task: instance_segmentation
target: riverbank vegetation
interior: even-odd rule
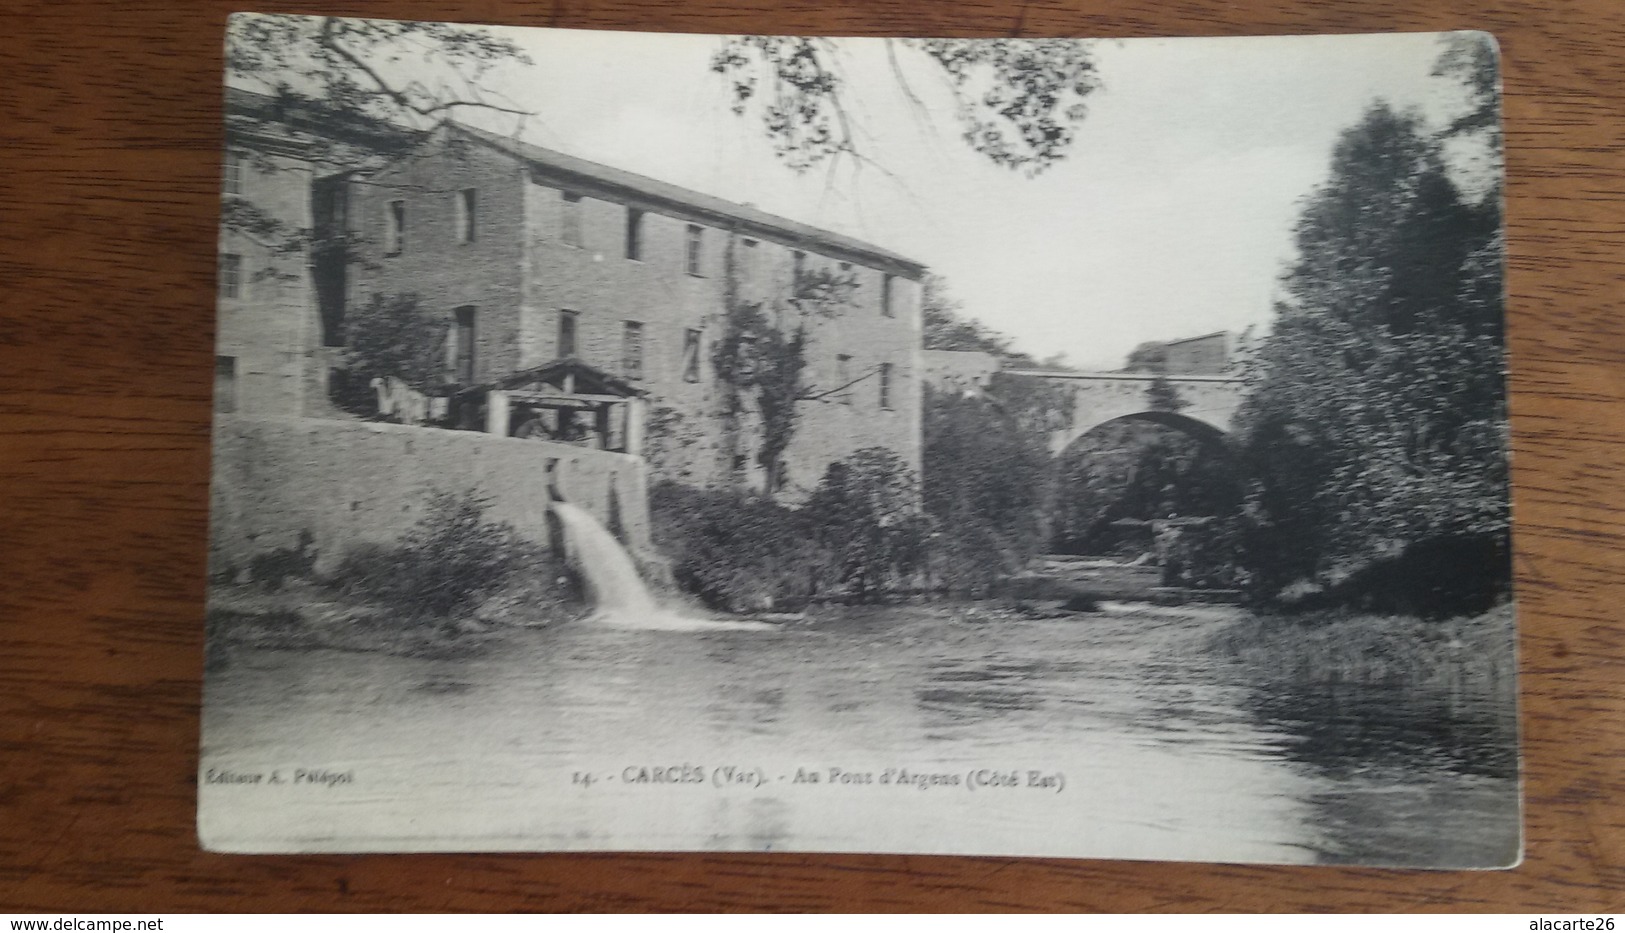
[[[334,572],[318,575],[308,533],[297,547],[258,558],[245,581],[218,580],[211,588],[207,617],[210,663],[221,663],[237,648],[360,650],[419,656],[463,652],[480,643],[485,635],[501,627],[545,625],[578,617],[586,610],[575,574],[549,549],[520,537],[509,524],[488,520],[489,501],[471,492],[431,494],[421,520],[393,546],[361,545],[346,554]]]
[[[1262,593],[1276,593],[1302,579],[1335,587],[1343,578],[1379,563],[1394,564],[1398,579],[1429,561],[1426,551],[1452,544],[1455,575],[1488,584],[1510,578],[1506,405],[1504,372],[1499,140],[1494,134],[1496,99],[1493,81],[1493,49],[1483,37],[1459,37],[1440,61],[1440,73],[1465,75],[1470,113],[1441,130],[1430,129],[1419,115],[1376,104],[1337,142],[1329,180],[1307,200],[1296,229],[1298,257],[1283,279],[1273,332],[1262,344],[1251,374],[1254,384],[1238,417],[1237,448],[1249,481],[1243,554]],[[1475,147],[1483,156],[1478,165],[1459,156],[1463,147]]]
[[[1323,685],[1385,685],[1514,693],[1516,669],[1516,632],[1513,606],[1507,602],[1481,614],[1428,621],[1417,616],[1330,610],[1295,613],[1244,614],[1212,635],[1201,648],[1206,656],[1238,665],[1246,682],[1258,684]]]
[[[800,607],[816,599],[874,600],[883,594],[913,588],[927,571],[929,524],[918,512],[915,479],[891,451],[875,447],[831,465],[811,495],[798,508],[750,490],[728,488],[702,489],[664,482],[650,491],[651,534],[656,545],[669,560],[678,585],[713,609],[740,612]]]

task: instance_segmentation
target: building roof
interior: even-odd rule
[[[442,124],[520,159],[547,174],[569,180],[577,180],[671,206],[682,213],[702,216],[718,226],[787,240],[813,243],[893,266],[915,277],[924,274],[924,264],[873,244],[701,192],[531,144],[523,141],[449,120]]]

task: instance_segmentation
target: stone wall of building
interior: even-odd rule
[[[213,573],[230,573],[248,567],[255,556],[280,549],[297,549],[306,534],[316,553],[316,573],[331,573],[355,545],[395,543],[420,520],[433,493],[473,491],[490,499],[489,519],[511,523],[521,535],[544,545],[553,541],[547,513],[552,491],[589,511],[608,527],[619,527],[630,550],[644,558],[652,554],[648,531],[645,465],[641,458],[547,442],[500,437],[481,433],[374,423],[219,415],[215,416],[210,558]]]
[[[826,397],[800,403],[796,435],[786,455],[788,486],[810,490],[830,463],[864,447],[891,447],[913,470],[919,470],[920,432],[918,359],[920,285],[909,278],[819,252],[818,244],[741,233],[657,210],[651,205],[615,200],[537,179],[527,189],[526,277],[521,365],[538,365],[560,355],[560,318],[568,314],[574,322],[575,355],[594,366],[633,380],[649,391],[652,410],[681,437],[666,445],[674,454],[658,459],[662,477],[700,485],[719,482],[738,466],[750,485],[761,487],[765,476],[756,460],[757,418],[748,408],[740,414],[737,443],[723,436],[724,387],[717,383],[712,360],[716,342],[723,336],[729,287],[740,301],[760,302],[785,330],[798,324],[788,300],[796,266],[850,277],[856,283],[849,305],[802,319],[808,330],[806,381],[819,393],[842,389]],[[628,359],[627,325],[637,325],[639,360]],[[628,257],[628,225],[638,216],[637,257]],[[691,229],[698,230],[697,262],[690,264]],[[883,364],[890,379],[883,405],[880,388]]]
[[[351,185],[351,230],[361,238],[364,261],[352,265],[351,308],[364,304],[374,295],[416,295],[420,308],[446,322],[446,380],[455,381],[455,316],[458,308],[473,308],[475,344],[473,383],[489,382],[521,367],[519,320],[522,269],[523,173],[516,161],[479,144],[451,144],[444,126],[410,154]],[[390,250],[391,202],[402,202],[405,223],[398,250]],[[462,199],[464,190],[474,192],[473,238],[464,237]]]
[[[286,415],[303,414],[307,384],[306,364],[315,334],[314,300],[303,253],[288,253],[277,234],[263,239],[223,224],[220,232],[217,291],[217,370],[215,407],[218,411]],[[314,168],[300,158],[256,152],[249,140],[229,139],[225,155],[228,170],[226,202],[241,201],[292,232],[310,228],[310,191]]]
[[[760,425],[750,409],[726,418],[726,387],[715,378],[712,355],[725,330],[728,298],[761,302],[785,330],[804,323],[808,331],[806,381],[825,397],[800,403],[794,441],[786,454],[786,480],[791,489],[811,489],[831,462],[873,445],[893,449],[911,469],[919,469],[920,432],[918,359],[920,290],[917,266],[863,253],[861,244],[818,240],[816,232],[790,223],[777,235],[761,221],[729,217],[724,203],[635,176],[592,177],[590,164],[570,172],[534,162],[496,142],[443,127],[397,163],[354,183],[354,228],[365,244],[366,258],[354,276],[353,304],[374,294],[411,292],[449,321],[461,305],[477,308],[478,382],[571,355],[647,390],[653,421],[651,443],[661,454],[651,458],[659,476],[702,486],[741,477],[751,486],[764,487],[767,473],[757,461]],[[856,283],[849,305],[798,320],[789,299],[796,267],[848,276]],[[462,189],[475,189],[481,210],[473,243],[458,236],[456,198]],[[407,234],[398,255],[387,255],[390,201],[404,202]],[[563,345],[567,325],[574,346]]]

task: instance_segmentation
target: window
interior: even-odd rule
[[[389,202],[386,218],[385,254],[391,256],[398,255],[403,251],[406,220],[406,204],[404,200],[394,200]]]
[[[476,309],[472,306],[464,306],[456,309],[454,316],[454,328],[451,335],[453,371],[453,381],[459,385],[472,385],[475,381],[475,365],[476,343],[475,321]]]
[[[557,358],[563,358],[575,357],[577,353],[577,312],[570,310],[561,310],[559,314],[557,346]]]
[[[623,367],[628,380],[639,380],[643,379],[643,361],[644,357],[643,334],[643,323],[628,320],[623,327]]]
[[[739,336],[736,366],[737,375],[745,377],[753,376],[756,371],[756,336],[747,334]]]
[[[879,383],[879,404],[882,409],[891,409],[892,372],[892,363],[882,363],[878,369]]]
[[[837,265],[839,270],[843,275],[846,274],[851,273],[853,267],[850,262],[841,262]]]
[[[890,274],[885,274],[882,279],[881,298],[881,313],[887,317],[895,317],[895,310],[893,300],[894,276]]]
[[[747,279],[755,270],[757,263],[757,254],[758,240],[745,238],[741,240],[742,249],[739,253],[738,272],[741,279]]]
[[[582,246],[581,203],[583,198],[579,193],[561,192],[562,198],[561,239],[566,245],[579,248]]]
[[[233,413],[237,411],[236,358],[229,356],[216,356],[214,399],[214,411],[218,413]]]
[[[687,274],[695,276],[701,275],[701,256],[703,228],[697,225],[688,225],[686,231],[686,268]]]
[[[836,383],[836,390],[839,394],[840,404],[851,406],[852,394],[849,390],[852,381],[851,374],[851,356],[847,354],[839,354],[836,359],[837,366]]]
[[[230,195],[242,195],[244,191],[244,182],[247,165],[247,160],[245,154],[239,151],[231,150],[225,153],[224,174],[224,193]]]
[[[625,257],[630,260],[642,261],[642,228],[644,216],[644,211],[628,207],[625,247]]]
[[[797,250],[792,253],[793,265],[793,284],[798,285],[802,280],[804,275],[806,254],[803,251]]]
[[[241,275],[242,259],[240,255],[227,253],[220,256],[219,273],[219,293],[222,298],[235,299],[241,297],[242,285]]]
[[[474,242],[476,231],[477,201],[477,190],[473,188],[467,188],[460,191],[456,200],[456,228],[458,232],[458,240],[461,244]]]
[[[683,351],[683,378],[685,382],[695,383],[700,381],[700,375],[701,331],[696,329],[685,330],[685,335]]]

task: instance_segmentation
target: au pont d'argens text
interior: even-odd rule
[[[684,762],[661,764],[629,764],[617,769],[571,772],[571,784],[586,788],[602,783],[651,788],[704,786],[718,789],[739,788],[752,789],[772,785],[858,789],[953,790],[990,793],[1032,791],[1059,793],[1065,790],[1066,778],[1063,772],[1039,768],[1007,767],[973,767],[962,771],[900,766],[880,768],[853,768],[838,766],[799,766],[788,769],[769,769],[748,765],[712,765]]]

